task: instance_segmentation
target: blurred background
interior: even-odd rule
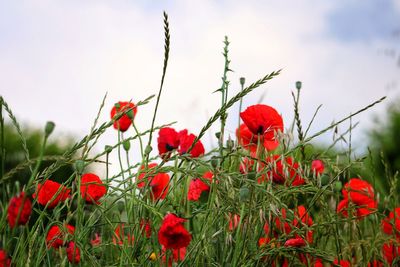
[[[399,103],[400,37],[400,0],[264,1],[102,1],[49,1],[12,1],[0,0],[0,93],[11,107],[26,133],[44,127],[46,121],[51,120],[57,124],[51,139],[62,147],[88,134],[104,95],[108,94],[103,112],[100,117],[101,122],[109,120],[109,112],[115,102],[132,100],[136,102],[158,92],[163,62],[163,9],[169,14],[171,34],[170,59],[156,125],[177,121],[175,128],[180,129],[186,128],[195,135],[220,106],[220,94],[213,92],[220,87],[224,61],[222,54],[224,35],[228,36],[230,43],[231,72],[228,77],[231,82],[229,90],[231,97],[240,90],[239,77],[245,77],[247,85],[275,70],[283,69],[281,75],[244,98],[243,108],[259,102],[275,107],[283,116],[285,127],[289,128],[293,118],[293,103],[291,95],[298,80],[303,82],[300,103],[300,115],[305,126],[309,123],[317,107],[323,104],[309,133],[314,133],[384,96],[388,97],[383,103],[354,118],[351,124],[360,123],[352,132],[352,145],[357,155],[363,155],[370,146],[381,147],[385,145],[395,151],[399,148],[400,119],[396,107]],[[140,131],[150,128],[155,101],[139,109],[135,121]],[[103,151],[104,145],[117,143],[117,133],[111,129],[101,137],[94,153]],[[237,124],[238,107],[234,106],[229,114],[227,131],[233,138]],[[207,134],[203,141],[207,149],[217,146],[214,130]],[[321,144],[331,144],[334,133],[330,132],[315,140]],[[131,162],[140,161],[140,154],[132,148]],[[338,129],[339,133],[350,127],[348,122]],[[393,165],[400,166],[396,151]],[[117,172],[116,154],[112,168]]]

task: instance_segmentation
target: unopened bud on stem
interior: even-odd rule
[[[51,121],[48,121],[45,126],[45,136],[48,137],[53,131],[55,127],[55,123]]]

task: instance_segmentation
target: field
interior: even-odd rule
[[[6,99],[0,98],[1,108],[0,248],[0,266],[301,266],[398,266],[400,247],[400,210],[397,206],[397,175],[384,177],[362,176],[366,171],[363,161],[313,148],[315,138],[335,129],[339,125],[382,102],[382,98],[317,132],[310,134],[310,123],[303,125],[298,107],[303,84],[298,81],[292,96],[295,118],[291,126],[270,103],[256,103],[242,108],[242,98],[273,79],[279,79],[280,70],[275,71],[249,84],[243,77],[240,81],[242,90],[228,99],[230,65],[229,42],[225,37],[223,52],[224,62],[221,87],[214,93],[221,95],[221,105],[197,134],[187,129],[177,129],[172,125],[156,125],[155,120],[162,97],[163,87],[169,59],[170,39],[168,16],[164,13],[165,44],[164,62],[159,93],[142,100],[116,100],[114,106],[106,107],[102,102],[90,132],[58,156],[51,158],[45,155],[49,139],[57,122],[48,122],[41,135],[39,157],[31,158],[26,139],[20,125]],[[4,138],[5,120],[10,122],[23,149],[23,161],[11,170],[5,171],[8,139]],[[144,105],[155,102],[155,109],[148,129],[139,131],[135,121],[136,114]],[[202,138],[217,123],[220,131],[212,133],[218,141],[218,147],[209,151],[204,150]],[[115,131],[115,143],[101,149],[95,145],[105,131]],[[235,139],[228,138],[225,131],[227,115],[237,118],[238,122]],[[118,154],[119,174],[109,175],[109,155]],[[382,179],[389,183],[388,195],[378,195],[376,188]],[[129,156],[134,144],[138,144],[141,161],[131,162]],[[103,164],[107,174],[100,178],[92,164]],[[69,176],[60,177],[56,172],[65,166],[73,167]],[[98,119],[101,112],[111,112],[110,120],[102,122]],[[241,112],[234,114],[230,108],[239,103]],[[27,180],[14,180],[21,173],[28,173]],[[351,127],[342,137],[351,137]],[[152,140],[157,140],[157,147],[151,147]],[[346,152],[351,155],[351,141]],[[93,150],[102,152],[93,155]]]

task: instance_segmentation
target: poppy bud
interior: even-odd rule
[[[245,77],[241,77],[239,81],[240,81],[241,86],[244,86],[245,82]]]
[[[105,148],[105,150],[108,155],[109,152],[110,154],[113,148],[112,147],[112,146],[106,145]]]
[[[239,198],[241,202],[245,201],[249,199],[249,194],[250,192],[248,188],[246,187],[241,187],[239,192],[240,196]]]
[[[146,155],[150,154],[151,150],[152,152],[152,148],[149,144],[148,146],[146,146],[145,150],[145,154],[148,154]]]
[[[328,175],[322,175],[320,179],[321,183],[321,186],[325,186],[329,184],[330,178]]]
[[[125,151],[129,151],[130,147],[130,143],[129,140],[125,140],[123,143],[123,147]]]
[[[250,180],[255,180],[256,176],[256,172],[250,172],[247,174],[247,178]]]
[[[125,205],[123,201],[119,201],[118,203],[117,201],[117,208],[120,213],[122,213],[125,209]]]
[[[300,90],[302,86],[302,82],[301,81],[297,81],[296,83],[296,87],[299,91]]]
[[[45,135],[46,137],[50,136],[50,135],[53,131],[55,127],[55,123],[51,121],[48,121],[45,126]]]
[[[226,143],[227,148],[230,150],[234,147],[234,141],[230,139],[228,139]]]
[[[82,160],[76,160],[74,164],[75,170],[78,172],[76,173],[82,174],[84,170],[85,166],[85,162]]]
[[[338,181],[336,181],[334,186],[334,190],[337,192],[341,192],[339,191],[341,190],[343,186],[342,187],[342,182]]]

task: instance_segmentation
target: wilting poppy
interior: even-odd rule
[[[40,205],[45,206],[47,205],[48,208],[53,208],[61,202],[66,200],[66,199],[70,197],[70,190],[68,189],[64,186],[56,182],[49,180],[47,180],[43,183],[39,183],[36,191],[33,195],[33,199],[37,197],[37,201]]]
[[[25,225],[28,221],[32,212],[32,205],[31,200],[27,197],[26,197],[24,192],[22,192],[17,196],[15,196],[11,198],[7,211],[7,219],[9,224],[11,228],[13,228],[18,225]]]
[[[106,193],[107,190],[106,187],[98,176],[92,173],[87,173],[83,175],[82,174],[80,189],[82,198],[86,200],[87,203],[97,203],[99,199],[103,197]]]
[[[113,107],[111,111],[111,119],[115,119],[113,118],[118,114],[116,113],[121,113],[126,112],[130,109],[132,110],[133,116],[134,117],[135,116],[137,112],[137,108],[133,103],[129,102],[117,102]],[[130,117],[125,113],[120,118],[115,120],[113,124],[113,127],[118,130],[118,129],[122,132],[124,132],[129,128],[132,123],[132,121]]]
[[[185,229],[184,225],[185,219],[178,217],[174,214],[170,213],[165,216],[161,226],[158,233],[158,237],[159,243],[167,249],[179,249],[188,246],[191,241],[192,237],[190,233]]]

